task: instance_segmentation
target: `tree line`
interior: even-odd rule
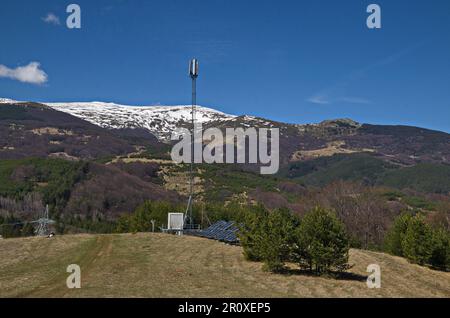
[[[236,202],[231,202],[225,205],[216,203],[198,204],[194,206],[194,221],[204,228],[219,220],[233,220],[240,227],[239,236],[245,257],[250,260],[263,262],[265,270],[277,272],[285,270],[285,263],[297,263],[301,269],[318,274],[327,274],[345,271],[350,268],[349,259],[349,248],[361,246],[354,242],[360,231],[354,233],[354,227],[345,222],[348,218],[343,219],[334,209],[315,206],[301,216],[286,208],[270,210],[261,205],[243,205]],[[450,232],[443,226],[431,226],[422,213],[407,212],[400,215],[387,227],[376,250],[407,258],[411,262],[443,270],[450,270]],[[153,230],[158,231],[167,225],[167,216],[168,212],[183,211],[184,206],[166,202],[148,201],[136,209],[134,213],[120,217],[116,223],[115,232],[119,233],[132,232],[147,232]],[[363,223],[365,227],[377,227],[379,221],[376,216]]]
[[[413,215],[409,213],[404,213],[395,219],[393,225],[387,234],[385,240],[385,250],[394,255],[404,257],[410,261],[420,265],[428,265],[437,269],[444,270],[450,270],[450,232],[441,226],[437,227],[433,227],[426,223],[425,217],[421,214]]]
[[[224,203],[199,203],[194,206],[194,220],[204,228],[219,220],[235,221],[240,227],[240,239],[246,259],[263,262],[266,270],[277,272],[285,270],[285,263],[296,263],[304,270],[319,274],[339,272],[349,269],[348,256],[350,247],[369,248],[407,258],[411,262],[441,270],[450,270],[450,233],[447,222],[432,223],[423,213],[412,211],[398,215],[389,223],[385,218],[381,223],[379,217],[371,211],[370,214],[362,213],[364,205],[357,205],[359,213],[352,214],[348,204],[337,204],[335,209],[318,205],[300,214],[284,208],[270,210],[261,204],[254,205],[235,202]],[[62,219],[56,218],[57,224],[56,229],[58,233],[74,233],[86,231],[93,233],[125,233],[159,231],[167,225],[167,213],[184,211],[185,206],[164,201],[146,201],[130,214],[124,214],[116,220],[93,219],[77,216]],[[25,223],[0,227],[0,234],[4,237],[26,236],[33,235],[33,227],[29,224]],[[0,224],[21,223],[21,218],[0,214]],[[379,244],[371,246],[360,242],[367,242],[367,233],[378,233],[376,237]],[[367,206],[367,212],[371,209],[376,202]],[[382,225],[384,230],[379,230]]]

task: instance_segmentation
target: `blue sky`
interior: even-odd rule
[[[1,0],[0,7],[0,96],[21,100],[54,101],[109,101],[127,104],[190,104],[190,84],[187,72],[188,59],[195,56],[200,60],[200,76],[198,82],[198,103],[234,114],[250,114],[293,123],[317,122],[326,119],[346,117],[370,123],[415,125],[450,132],[450,1],[446,0],[370,0],[302,0],[289,1],[261,0],[73,0],[69,1],[43,0]],[[71,3],[79,4],[82,11],[82,30],[71,30],[66,27],[66,6]],[[378,3],[382,10],[382,29],[368,30],[366,8],[369,3]],[[35,75],[39,76],[37,85],[2,75],[24,66]]]

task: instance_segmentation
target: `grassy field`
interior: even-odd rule
[[[122,235],[92,235],[60,236],[52,239],[34,238],[0,240],[0,297],[450,297],[450,274],[436,271],[410,264],[404,259],[379,253],[356,250],[351,250],[352,275],[338,280],[301,275],[294,272],[288,275],[272,274],[261,271],[262,264],[244,261],[241,248],[205,239],[185,236],[181,237],[162,234],[126,234]],[[366,285],[366,267],[373,263],[380,264],[382,272],[382,289],[368,289]],[[66,284],[68,264],[80,264],[82,289],[67,289]]]

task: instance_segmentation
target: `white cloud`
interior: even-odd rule
[[[313,96],[307,99],[307,101],[315,104],[319,104],[323,105],[331,103],[330,102],[330,101],[326,99],[326,96],[318,95],[314,96]]]
[[[307,99],[308,102],[315,104],[323,105],[334,104],[340,102],[348,103],[353,104],[369,104],[373,103],[369,100],[364,98],[356,97],[341,97],[332,99],[327,95],[315,95]]]
[[[0,77],[8,78],[22,82],[26,83],[37,84],[42,84],[47,82],[48,78],[47,74],[40,68],[40,62],[30,62],[27,66],[22,66],[12,69],[0,64]]]
[[[56,25],[60,25],[61,23],[59,17],[52,13],[48,13],[47,16],[42,18],[42,20],[46,23]]]

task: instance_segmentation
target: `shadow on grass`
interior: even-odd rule
[[[276,272],[279,274],[286,275],[295,275],[313,277],[320,277],[334,279],[338,280],[357,281],[364,282],[367,280],[368,276],[358,274],[349,272],[337,272],[331,271],[333,272],[323,273],[319,274],[312,271],[300,269],[285,268]]]

